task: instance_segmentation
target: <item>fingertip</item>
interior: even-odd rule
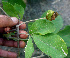
[[[18,23],[18,19],[15,17],[9,17],[5,15],[0,15],[0,27],[11,27],[17,24]]]
[[[25,43],[24,41],[20,41],[20,48],[24,48],[26,44]]]
[[[26,28],[26,24],[25,23],[19,26],[20,29],[25,29]],[[20,21],[20,24],[24,22]]]
[[[11,17],[12,20],[15,26],[18,22],[18,19],[15,17]]]
[[[0,45],[5,46],[12,47],[16,47],[17,49],[18,46],[17,41],[9,40],[5,40],[1,38],[0,39]],[[20,48],[24,48],[25,46],[25,42],[23,41],[21,41],[19,42]]]
[[[20,48],[24,48],[25,46],[25,42],[24,41],[20,41],[19,44]],[[17,42],[16,40],[14,43],[14,47],[18,47]]]
[[[20,38],[25,39],[29,36],[25,34],[28,34],[26,31],[20,30],[19,33],[24,33],[24,34],[20,34]]]

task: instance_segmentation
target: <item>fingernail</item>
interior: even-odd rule
[[[18,23],[18,19],[15,17],[11,17],[11,18],[14,23]]]

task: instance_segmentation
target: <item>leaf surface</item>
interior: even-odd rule
[[[67,45],[67,47],[70,47],[70,25],[68,26],[67,26],[62,30],[57,33],[59,35],[63,38]]]
[[[24,8],[20,5],[16,4],[14,6],[15,11],[16,10],[20,17],[20,20],[22,20],[24,12]]]
[[[25,58],[31,58],[32,54],[34,51],[33,43],[32,42],[32,38],[30,36],[29,39],[27,43],[27,45],[25,49]]]
[[[70,58],[70,47],[68,50],[68,55],[64,58]]]
[[[18,19],[18,14],[14,8],[13,5],[9,4],[11,3],[6,2],[2,2],[3,4],[3,8],[6,13],[10,16],[13,17],[17,17]]]
[[[33,22],[29,22],[28,25],[28,30],[30,30],[31,25],[32,27]]]
[[[1,0],[7,2],[9,0]]]
[[[63,26],[63,21],[61,16],[59,15],[55,18],[56,19],[51,21],[54,25],[56,27],[56,31],[55,29],[54,33],[60,32],[59,31]],[[47,12],[48,11],[44,12],[42,16],[41,15],[42,18],[46,17]],[[45,19],[48,21],[50,20]]]
[[[67,56],[68,52],[66,44],[62,38],[58,35],[57,34],[53,34],[41,35],[35,35],[34,33],[33,38],[33,39],[38,48],[43,52],[48,55],[52,57],[53,58],[65,58],[63,57]]]
[[[15,5],[15,3],[19,5],[21,5],[25,10],[26,5],[23,0],[9,0],[7,1],[13,5]]]
[[[31,34],[35,34],[33,33],[37,34],[44,35],[48,33],[51,33],[55,31],[55,27],[53,23],[49,22],[45,22],[47,21],[43,19],[38,19],[40,20],[35,21],[30,28],[29,33]]]

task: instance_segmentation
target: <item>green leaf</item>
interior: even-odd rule
[[[68,53],[67,57],[64,58],[70,58],[70,48],[68,49]]]
[[[3,36],[7,38],[11,37],[11,35],[16,35],[12,32],[11,32],[7,34],[3,34]]]
[[[48,55],[52,57],[53,58],[65,58],[63,57],[67,56],[68,52],[66,44],[62,38],[58,35],[57,34],[53,34],[41,35],[35,35],[34,33],[33,38],[33,39],[38,48],[43,52]]]
[[[24,8],[20,5],[16,4],[14,6],[15,11],[16,10],[20,17],[20,20],[22,20],[24,12]]]
[[[9,0],[1,0],[7,2]]]
[[[9,0],[7,1],[13,5],[15,5],[15,3],[19,5],[21,5],[25,10],[26,5],[23,0]]]
[[[51,22],[55,25],[56,29],[54,32],[55,33],[59,32],[59,31],[63,26],[63,21],[61,16],[59,15],[55,18],[56,19]]]
[[[31,58],[32,54],[34,51],[33,43],[32,42],[32,38],[30,36],[29,39],[27,43],[27,45],[25,49],[25,58]]]
[[[14,8],[13,5],[9,4],[11,3],[6,2],[1,2],[3,3],[3,7],[4,11],[10,16],[19,18],[18,17],[18,14]]]
[[[70,47],[70,25],[68,26],[67,26],[62,30],[57,33],[59,35],[63,38],[67,45],[67,47]]]
[[[59,14],[55,19],[55,20],[50,21],[55,25],[56,29],[54,32],[55,33],[59,32],[59,31],[63,26],[63,21],[61,16]],[[46,12],[45,11],[41,17],[43,18],[47,16],[46,15],[47,11]],[[48,21],[47,18],[46,20]]]
[[[30,30],[31,25],[32,27],[33,22],[29,22],[28,25],[28,30]]]
[[[36,34],[44,35],[48,33],[51,33],[55,31],[55,27],[53,23],[49,22],[45,22],[47,21],[43,19],[39,19],[35,21],[30,28],[29,33],[31,34],[35,33]]]

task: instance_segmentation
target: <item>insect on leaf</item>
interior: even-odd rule
[[[59,31],[63,26],[63,21],[61,16],[59,15],[55,18],[56,19],[51,21],[54,25],[56,29],[54,32],[55,33],[59,32]],[[41,18],[45,18],[44,17],[46,18],[46,14],[48,11],[46,11],[46,12],[45,11],[41,17]],[[51,13],[50,17],[52,15]],[[48,21],[50,20],[45,20]]]
[[[51,18],[54,12],[55,11],[49,10],[48,9],[46,16],[47,20],[51,21]]]

